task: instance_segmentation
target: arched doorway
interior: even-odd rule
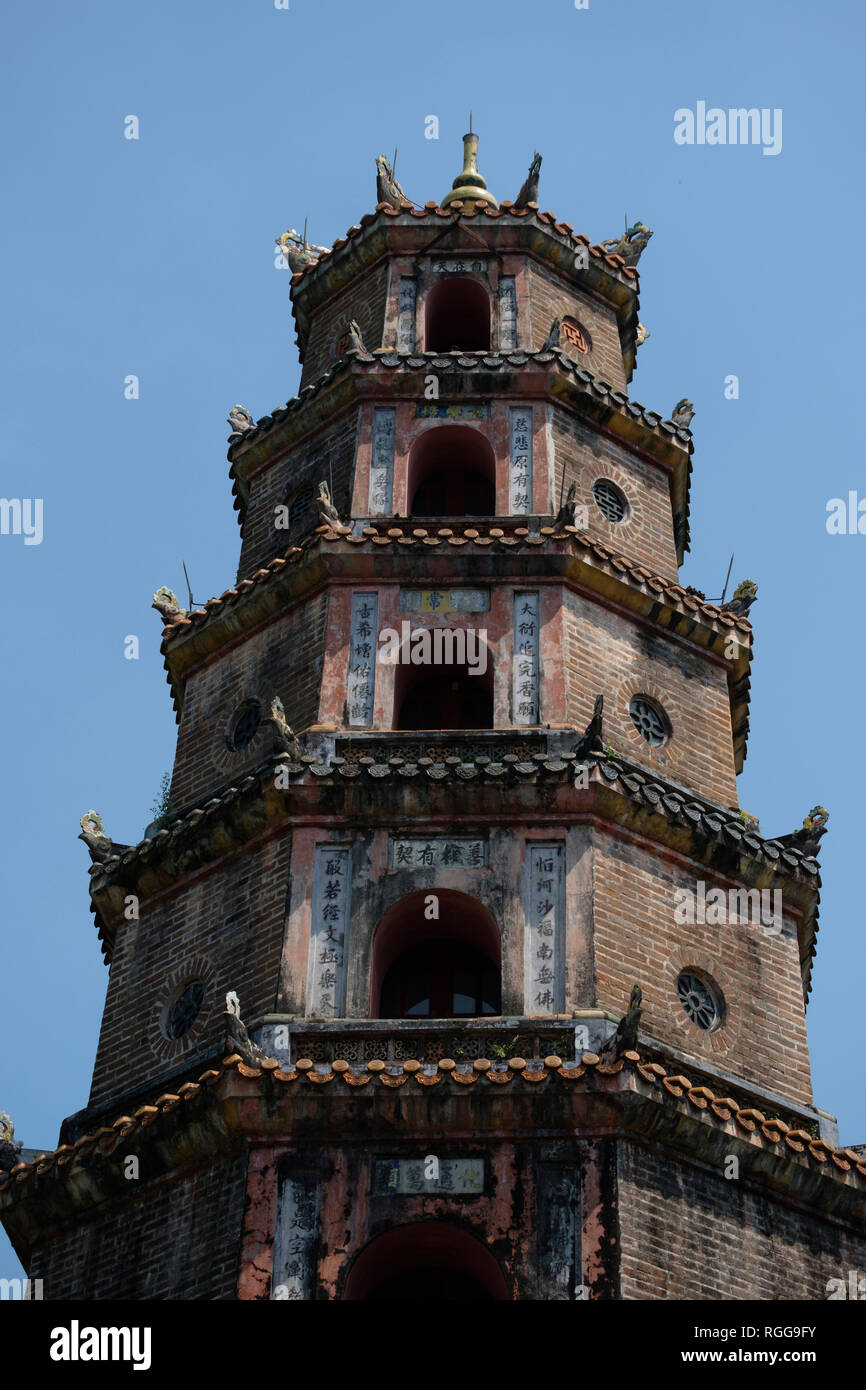
[[[470,351],[489,351],[491,339],[491,313],[488,293],[479,281],[466,277],[450,277],[434,285],[427,294],[425,308],[425,350],[429,352]]]
[[[358,1255],[350,1270],[343,1297],[347,1300],[384,1301],[509,1301],[508,1287],[501,1268],[488,1248],[462,1228],[443,1222],[432,1221],[410,1223],[395,1227],[371,1241]]]
[[[490,912],[476,899],[457,890],[436,890],[439,918],[425,916],[430,890],[420,890],[399,900],[385,913],[374,937],[371,970],[371,1018],[461,1018],[498,1016],[501,1010],[501,946],[499,930]]]
[[[407,495],[409,516],[417,518],[454,518],[492,516],[495,512],[495,457],[491,446],[480,431],[466,427],[445,425],[431,427],[417,439],[410,452],[408,464]]]

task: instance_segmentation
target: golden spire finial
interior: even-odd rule
[[[480,204],[486,204],[498,209],[498,200],[487,189],[486,182],[479,172],[477,166],[478,136],[472,130],[472,115],[470,111],[470,128],[468,133],[463,136],[464,152],[464,164],[462,172],[454,181],[451,189],[441,201],[440,206],[444,208],[459,200],[468,211]]]

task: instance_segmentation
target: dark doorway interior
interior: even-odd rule
[[[476,1281],[456,1269],[419,1269],[411,1273],[385,1280],[369,1292],[366,1301],[492,1301],[492,1296]]]
[[[400,730],[450,730],[491,729],[493,725],[493,694],[484,676],[472,675],[458,667],[440,668],[439,674],[428,674],[430,668],[407,668],[424,672],[401,700],[396,727]]]
[[[382,989],[380,1012],[383,1018],[420,1017],[441,1018],[498,1015],[500,1011],[500,976],[498,967],[477,947],[455,938],[441,938],[425,941],[403,953],[388,970]]]
[[[425,319],[426,323],[425,346],[427,352],[472,351],[489,350],[491,334],[490,325],[490,302],[487,292],[479,282],[470,278],[453,277],[447,279],[432,287],[427,296]]]

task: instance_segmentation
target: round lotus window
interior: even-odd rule
[[[262,716],[262,710],[261,703],[257,700],[253,699],[244,702],[236,712],[232,720],[227,737],[228,746],[233,751],[241,751],[249,745],[254,737],[260,725]]]
[[[690,972],[683,972],[678,977],[677,986],[678,994],[684,1010],[691,1021],[702,1030],[709,1031],[719,1026],[722,1018],[722,1002],[716,992],[699,976]]]
[[[206,990],[205,983],[199,978],[188,983],[169,1008],[166,1019],[165,1030],[170,1039],[177,1040],[189,1031],[200,1013]]]
[[[628,508],[625,496],[617,486],[608,480],[600,479],[594,483],[592,490],[595,501],[602,513],[609,522],[617,524],[625,519]]]
[[[635,696],[629,703],[629,713],[635,727],[648,744],[655,747],[664,743],[670,737],[670,725],[662,709],[653,701],[644,696]]]

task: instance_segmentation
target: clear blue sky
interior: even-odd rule
[[[515,197],[535,147],[543,153],[541,204],[595,240],[619,234],[625,213],[656,232],[641,264],[641,318],[651,332],[630,390],[636,399],[666,415],[683,394],[696,403],[691,553],[682,578],[716,597],[735,549],[735,576],[759,581],[750,747],[739,798],[771,835],[793,830],[816,801],[832,812],[822,855],[824,889],[810,1028],[816,1102],[839,1116],[843,1143],[866,1141],[859,1030],[866,943],[859,872],[864,774],[862,611],[866,537],[826,534],[826,501],[866,487],[861,426],[864,9],[853,0],[822,7],[796,0],[734,0],[711,6],[688,0],[595,0],[582,12],[570,0],[294,1],[282,12],[269,0],[152,0],[139,4],[46,1],[7,10],[4,25],[5,214],[1,228],[5,328],[0,495],[44,498],[43,544],[0,535],[3,617],[2,977],[5,1021],[0,1096],[26,1146],[53,1148],[61,1119],[86,1103],[107,978],[89,908],[86,848],[76,839],[79,815],[96,807],[115,840],[137,841],[173,754],[175,730],[150,595],[162,583],[182,591],[185,558],[198,601],[220,592],[235,580],[239,537],[227,479],[225,414],[237,400],[261,416],[295,393],[299,374],[288,300],[289,273],[274,269],[273,237],[308,218],[310,239],[328,244],[375,207],[374,156],[399,146],[398,177],[416,202],[442,197],[458,170],[470,106],[481,138],[479,166],[498,197]],[[674,144],[674,111],[699,103],[783,109],[783,150]],[[17,1273],[17,1262],[0,1236],[0,1276]],[[140,636],[141,660],[124,660],[126,635]],[[123,399],[126,375],[140,376],[140,400]],[[740,400],[723,398],[726,374],[740,377]],[[139,116],[140,140],[123,138],[125,116]],[[439,116],[440,140],[424,139],[426,115]]]

